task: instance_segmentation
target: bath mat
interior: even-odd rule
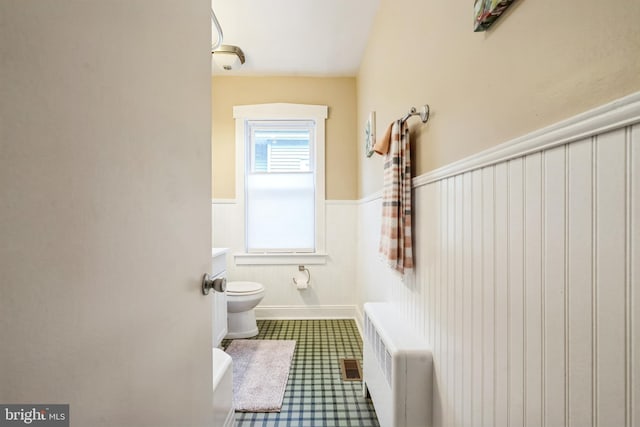
[[[233,361],[233,397],[235,410],[242,412],[280,412],[296,342],[292,340],[235,340],[227,347],[226,352],[230,355]]]

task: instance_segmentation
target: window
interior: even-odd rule
[[[245,254],[236,254],[236,264],[261,264],[265,263],[298,264],[324,263],[324,122],[327,116],[327,106],[288,104],[263,104],[261,105],[235,107],[237,163],[237,195],[244,207]]]
[[[247,122],[248,127],[246,144],[248,156],[245,174],[246,248],[248,252],[315,252],[315,194],[313,158],[310,154],[313,147],[313,136],[315,132],[315,122],[305,120],[271,121],[252,120]]]

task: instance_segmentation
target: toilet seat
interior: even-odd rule
[[[263,292],[264,288],[262,284],[256,282],[240,281],[233,281],[227,283],[227,295],[236,295],[240,296],[251,295]]]

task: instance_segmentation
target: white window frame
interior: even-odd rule
[[[243,225],[242,230],[242,240],[245,246],[243,252],[234,254],[235,265],[271,264],[290,265],[313,264],[325,264],[327,256],[325,249],[325,122],[328,116],[328,107],[323,105],[316,105],[281,103],[234,106],[233,113],[235,121],[236,147],[236,196],[242,216]],[[315,120],[315,139],[313,156],[315,160],[315,240],[316,244],[315,252],[309,253],[284,252],[250,253],[246,252],[246,211],[245,170],[247,166],[246,151],[247,132],[249,128],[246,123],[253,120]]]

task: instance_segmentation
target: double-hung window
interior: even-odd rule
[[[262,104],[259,105],[235,107],[236,133],[238,198],[244,203],[245,253],[236,256],[236,263],[307,263],[324,262],[324,168],[324,122],[327,116],[327,106],[288,104]]]

